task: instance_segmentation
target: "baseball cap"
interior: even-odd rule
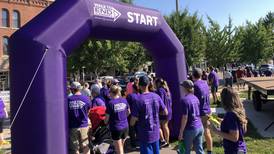
[[[72,82],[71,87],[71,89],[76,89],[80,90],[82,87],[80,83],[78,82]]]
[[[116,84],[120,82],[119,81],[118,79],[113,79],[112,82],[112,84]]]
[[[194,88],[194,85],[192,81],[190,80],[187,80],[183,81],[180,85],[185,88],[187,89],[191,89]]]
[[[141,86],[145,86],[149,85],[150,81],[150,79],[146,76],[141,76],[139,79],[139,85]]]

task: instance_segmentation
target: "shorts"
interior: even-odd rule
[[[77,152],[76,151],[82,152],[85,147],[88,146],[89,142],[88,141],[88,127],[84,127],[82,128],[73,128],[69,130],[69,153],[73,154]]]
[[[159,115],[160,122],[161,121],[170,121],[172,118],[172,113],[168,113],[168,115]]]
[[[211,92],[213,93],[217,93],[218,91],[218,86],[216,86],[212,85],[211,88]]]
[[[160,154],[160,152],[159,141],[156,141],[152,143],[145,143],[141,142],[140,145],[140,154]]]
[[[201,118],[204,129],[209,128],[210,124],[209,119],[209,115],[203,115],[205,116],[201,116]]]
[[[4,118],[0,118],[0,133],[3,133],[3,130]]]
[[[130,129],[126,128],[125,129],[117,131],[111,131],[111,133],[112,139],[118,141],[116,140],[124,139],[128,136],[128,132],[129,130]]]

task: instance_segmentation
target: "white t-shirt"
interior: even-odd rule
[[[232,78],[232,73],[229,71],[225,71],[224,73],[224,77],[225,79],[229,79]]]

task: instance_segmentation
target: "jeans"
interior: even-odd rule
[[[152,143],[140,143],[140,154],[160,154],[160,150],[159,141],[156,141]]]
[[[190,154],[191,152],[192,145],[193,145],[195,150],[196,154],[204,154],[203,147],[203,137],[204,131],[203,126],[202,128],[198,128],[194,130],[185,130],[184,133],[183,137],[185,145],[185,154]]]

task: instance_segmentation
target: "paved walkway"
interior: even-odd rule
[[[261,136],[266,137],[274,137],[274,123],[267,131],[263,130],[272,122],[274,122],[274,104],[273,102],[269,102],[263,105],[262,111],[260,112],[255,111],[254,107],[253,106],[252,101],[245,100],[244,102],[244,106],[246,110],[246,113],[248,118],[257,130],[257,131]]]

